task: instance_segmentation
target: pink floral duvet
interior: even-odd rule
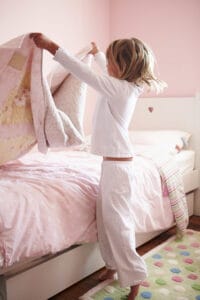
[[[50,151],[46,156],[37,152],[30,153],[21,159],[0,167],[0,255],[1,259],[0,266],[9,266],[18,261],[30,257],[38,257],[45,254],[54,253],[75,244],[89,242],[93,242],[97,240],[97,234],[95,216],[95,203],[97,198],[99,177],[100,178],[101,158],[84,152],[76,151]],[[148,232],[167,228],[173,223],[174,219],[171,208],[169,198],[162,195],[162,186],[159,173],[156,167],[152,161],[136,155],[134,159],[135,176],[134,180],[135,190],[135,205],[133,213],[133,218],[135,221],[136,232]]]

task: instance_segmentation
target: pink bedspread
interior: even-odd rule
[[[2,259],[1,266],[9,266],[18,261],[28,257],[34,257],[56,252],[72,245],[76,243],[97,241],[95,214],[95,204],[98,191],[98,186],[101,164],[101,158],[84,152],[74,151],[60,151],[54,152],[52,151],[45,155],[38,153],[30,153],[19,160],[0,167],[0,252]],[[143,157],[136,156],[134,161],[135,175],[134,181],[135,189],[135,207],[133,213],[133,218],[135,221],[136,232],[148,232],[167,228],[172,224],[174,220],[168,197],[163,197],[160,176],[155,166],[152,161]]]

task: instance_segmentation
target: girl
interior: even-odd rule
[[[103,157],[99,194],[97,202],[97,221],[98,237],[101,253],[106,265],[106,271],[101,277],[102,280],[113,277],[116,271],[118,274],[120,285],[123,287],[132,286],[127,300],[134,300],[138,292],[140,283],[146,278],[147,274],[146,267],[143,259],[137,254],[135,246],[134,222],[131,212],[134,208],[134,191],[132,185],[134,166],[133,154],[128,134],[128,129],[137,100],[143,90],[144,84],[159,91],[164,87],[164,83],[157,79],[154,75],[153,69],[154,65],[154,59],[151,50],[141,41],[135,38],[115,40],[109,46],[106,53],[106,57],[99,51],[93,42],[93,48],[90,52],[102,66],[105,70],[107,65],[108,74],[98,75],[82,62],[77,59],[61,48],[55,43],[40,33],[32,33],[30,36],[38,47],[47,50],[54,55],[54,59],[60,63],[79,79],[85,82],[99,92],[100,96],[94,117],[94,124],[92,136],[92,153]]]

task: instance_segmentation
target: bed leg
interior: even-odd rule
[[[6,300],[7,298],[6,287],[6,283],[5,276],[1,275],[0,276],[0,300]]]

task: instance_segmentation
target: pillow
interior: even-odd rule
[[[55,147],[71,147],[75,145],[80,145],[84,141],[83,122],[83,118],[84,114],[86,97],[87,85],[71,74],[70,75],[66,69],[66,76],[58,87],[58,80],[54,81],[53,76],[51,81],[54,86],[55,83],[57,87],[53,94],[53,99],[48,104],[48,110],[46,114],[45,121],[45,134],[50,148]],[[92,55],[88,55],[86,54],[82,61],[90,67],[92,60]],[[58,74],[60,72],[60,68],[55,70],[55,74]],[[47,95],[49,98],[51,100],[51,96]],[[61,79],[63,79],[61,75],[61,77],[57,76]]]
[[[163,147],[163,149],[170,151],[171,153],[175,153],[179,152],[183,149],[188,148],[189,141],[191,136],[191,134],[187,132],[179,130],[137,130],[133,131],[129,131],[129,135],[130,139],[134,146],[135,144],[140,145],[147,145]]]
[[[143,145],[135,144],[133,147],[134,156],[135,155],[137,155],[152,159],[161,159],[162,157],[167,158],[165,157],[170,157],[174,156],[177,152],[171,150],[171,147],[167,147],[166,145]]]
[[[86,97],[87,85],[86,83],[82,82],[74,76],[70,74],[66,77],[66,78],[62,83],[60,87],[55,91],[53,95],[56,106],[60,111],[64,112],[69,116],[70,120],[76,129],[81,135],[82,136],[84,135],[83,130],[83,121],[85,106]],[[84,62],[89,66],[91,65],[91,57],[92,56],[88,55],[81,60]]]
[[[86,137],[85,135],[84,142],[80,145],[74,145],[71,149],[75,151],[79,151],[90,152],[91,150],[91,135],[87,135]]]

